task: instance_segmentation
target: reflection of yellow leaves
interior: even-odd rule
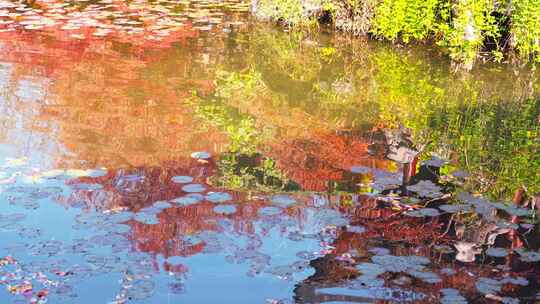
[[[23,182],[26,183],[32,184],[43,183],[43,180],[40,175],[31,175],[29,176],[24,176],[23,178]]]
[[[21,294],[32,290],[32,284],[28,283],[24,283],[20,285],[7,285],[7,289],[10,293],[15,294]]]
[[[66,170],[56,169],[54,170],[47,171],[42,173],[41,176],[47,178],[52,178],[57,177],[64,174]]]
[[[17,159],[11,158],[6,158],[6,167],[14,167],[26,165],[28,160],[27,157],[24,157],[20,158],[15,158]]]
[[[86,170],[74,169],[68,169],[66,172],[67,175],[71,177],[83,177],[88,176],[88,172]]]

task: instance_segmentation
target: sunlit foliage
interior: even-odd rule
[[[258,15],[281,21],[289,25],[312,23],[326,13],[333,17],[321,19],[326,22],[330,21],[339,29],[358,34],[368,34],[395,42],[409,43],[413,41],[433,41],[449,54],[451,58],[469,70],[477,58],[481,57],[499,61],[504,59],[503,50],[516,50],[520,57],[526,60],[538,61],[540,34],[540,12],[537,1],[531,0],[507,1],[477,0],[459,0],[455,1],[445,0],[353,0],[330,0],[330,2],[294,0],[261,0],[261,8],[257,11]]]

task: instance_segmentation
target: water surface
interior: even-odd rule
[[[461,188],[500,202],[508,202],[517,187],[524,184],[532,194],[540,190],[538,121],[540,112],[538,71],[506,65],[480,64],[470,74],[453,71],[451,64],[430,47],[403,48],[326,33],[290,33],[250,19],[246,4],[234,2],[154,2],[82,1],[56,4],[1,2],[0,71],[0,298],[3,303],[203,303],[251,303],[480,302],[491,300],[533,302],[538,298],[538,247],[532,242],[526,251],[502,234],[494,244],[484,244],[474,263],[455,261],[458,254],[451,216],[441,204],[409,213],[394,201],[402,178],[402,166],[371,150],[377,129],[407,126],[418,146],[429,142],[422,159],[430,159],[432,153],[447,160],[438,173],[452,179],[449,184],[419,186],[406,198],[418,203]],[[484,201],[461,194],[461,202],[469,207],[454,207],[465,219],[486,216]],[[534,224],[511,229],[529,237],[538,226]],[[481,222],[509,225],[509,217]],[[466,170],[471,178],[458,179],[455,170]],[[504,216],[518,212],[498,206]],[[140,18],[130,14],[138,9],[147,12]]]

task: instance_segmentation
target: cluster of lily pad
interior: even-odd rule
[[[161,0],[156,2],[143,0],[130,1],[102,0],[90,2],[86,0],[72,1],[36,1],[31,3],[2,0],[0,4],[0,32],[32,31],[60,32],[72,39],[78,39],[112,37],[116,39],[140,44],[145,41],[167,44],[185,36],[192,36],[198,31],[209,31],[216,27],[220,28],[238,25],[242,23],[228,16],[235,13],[244,13],[248,11],[249,6],[241,1],[230,0],[217,2],[192,0],[180,1]]]
[[[480,195],[474,195],[459,188],[446,179],[434,180],[422,180],[416,181],[411,185],[403,185],[402,177],[396,174],[382,173],[378,170],[361,166],[353,166],[350,171],[357,174],[371,174],[373,180],[371,184],[375,197],[382,201],[394,203],[400,209],[404,209],[407,216],[423,218],[438,217],[446,214],[473,215],[478,215],[486,225],[490,224],[494,225],[494,232],[489,235],[489,241],[485,244],[478,244],[463,242],[459,242],[455,245],[458,250],[457,259],[469,262],[474,260],[474,255],[480,254],[482,245],[492,245],[496,237],[501,234],[522,229],[529,231],[536,225],[526,222],[511,222],[507,218],[515,217],[528,220],[535,217],[535,211],[529,208],[525,208],[510,202],[493,202]],[[435,155],[430,159],[422,163],[429,168],[439,168],[449,163]],[[512,252],[503,248],[487,248],[486,255],[493,257],[504,257]],[[536,261],[537,252],[518,249],[520,259],[524,262]],[[402,196],[398,195],[401,188],[409,191],[410,196]],[[469,176],[459,171],[454,178],[461,179]],[[382,195],[383,191],[394,191],[394,195],[388,196]]]
[[[175,198],[156,201],[141,208],[132,209],[101,203],[97,200],[89,202],[88,198],[100,198],[107,202],[107,189],[94,182],[110,175],[106,169],[37,171],[26,167],[23,161],[9,163],[3,169],[0,193],[4,203],[27,201],[37,202],[37,209],[29,209],[20,204],[13,204],[9,207],[21,212],[0,213],[0,230],[9,233],[17,233],[23,240],[19,243],[12,243],[0,249],[11,254],[20,256],[20,261],[25,261],[23,252],[35,258],[46,258],[43,262],[9,262],[16,260],[10,256],[3,259],[2,277],[9,276],[8,290],[15,294],[44,299],[50,296],[69,298],[77,296],[76,286],[82,280],[105,274],[122,275],[113,303],[119,304],[153,297],[161,283],[153,268],[154,263],[145,252],[131,249],[150,241],[141,236],[134,240],[135,230],[158,229],[169,220],[163,216],[170,210],[210,205],[213,213],[206,221],[217,227],[218,231],[204,230],[176,236],[184,246],[201,247],[201,254],[221,254],[227,262],[234,264],[247,263],[249,277],[270,276],[289,282],[302,280],[312,274],[311,261],[337,252],[332,242],[343,230],[359,236],[371,232],[367,227],[350,223],[350,218],[336,208],[340,204],[335,205],[315,194],[256,194],[255,201],[264,201],[253,213],[248,208],[255,208],[255,204],[237,200],[235,194],[225,189],[215,189],[201,181],[200,177],[185,175],[171,176],[167,184],[180,190],[182,194]],[[445,276],[453,275],[452,269],[434,271],[429,258],[414,255],[406,256],[393,255],[387,248],[371,248],[370,260],[354,266],[362,275],[348,283],[352,289],[365,288],[376,291],[371,297],[382,299],[397,299],[387,294],[385,273],[402,275],[392,281],[394,285],[407,286],[412,278],[427,284],[440,284]],[[28,219],[31,210],[40,212],[40,205],[55,202],[76,202],[83,200],[83,204],[70,204],[77,209],[71,227],[78,237],[65,240],[52,239],[44,227],[31,225]],[[167,283],[171,294],[186,292],[186,268],[184,264],[190,256],[166,255],[163,259],[163,266],[174,278]],[[445,213],[466,212],[484,208],[484,201],[474,197],[474,203],[446,204],[409,211],[408,215],[423,216],[438,216]],[[127,196],[143,190],[148,178],[141,172],[112,177],[113,189]],[[500,287],[505,284],[524,286],[527,279],[516,277],[503,277],[492,281],[478,280],[477,291],[488,290],[495,297]],[[254,214],[253,224],[258,228],[255,234],[239,234],[233,221],[239,210]],[[275,262],[275,257],[283,255],[282,249],[299,242],[307,249],[292,253],[286,261]],[[523,249],[516,251],[522,260],[531,263],[540,261],[540,253]],[[442,299],[458,301],[462,297],[456,290],[441,290]],[[204,164],[211,162],[211,154],[198,151],[191,156]],[[355,265],[358,257],[348,252],[337,257],[342,262]],[[509,253],[505,249],[493,247],[486,252],[489,256],[502,257]],[[494,205],[510,214],[523,214],[520,208]],[[401,298],[426,296],[400,289]],[[270,250],[264,246],[265,238],[280,242]],[[19,266],[19,277],[9,277],[15,264]],[[439,190],[429,183],[426,192],[432,194]],[[290,216],[291,212],[301,209],[301,217]],[[439,252],[452,252],[451,248],[438,247]],[[69,256],[77,256],[77,262],[71,261]],[[424,186],[418,186],[415,190],[421,192]],[[173,218],[180,223],[187,219]],[[380,172],[377,176],[390,177]],[[67,196],[78,200],[66,200]],[[307,198],[309,203],[301,203]]]

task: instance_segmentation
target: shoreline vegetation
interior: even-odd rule
[[[303,29],[316,27],[320,25],[329,25],[340,31],[355,35],[390,41],[397,44],[424,43],[431,43],[436,45],[454,61],[456,68],[470,70],[476,61],[493,61],[535,65],[540,63],[540,0],[503,0],[499,1],[487,0],[253,0],[252,11],[259,19],[276,22],[293,29]]]

